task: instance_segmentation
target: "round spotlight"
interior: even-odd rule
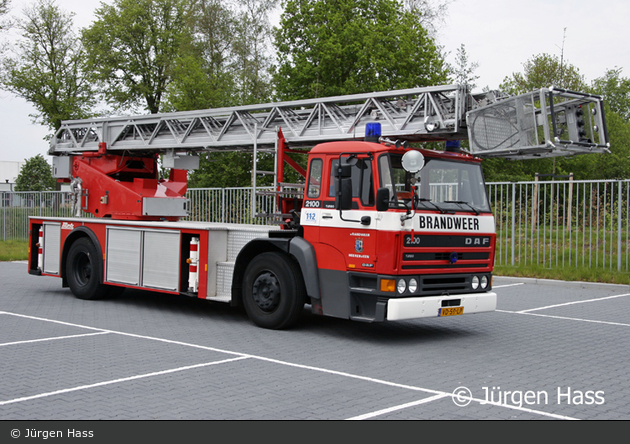
[[[426,122],[425,120],[425,127],[426,131],[431,132],[432,132],[440,128],[440,124],[439,121],[431,121],[427,120]]]
[[[411,293],[415,293],[416,292],[418,288],[418,284],[416,279],[414,278],[412,278],[409,282],[409,290]]]
[[[399,279],[397,283],[397,290],[399,294],[403,294],[405,291],[407,286],[405,280],[403,279]]]
[[[486,289],[488,286],[489,281],[487,276],[483,275],[481,278],[480,284],[482,289]]]
[[[472,279],[471,285],[473,290],[479,289],[478,288],[480,284],[480,281],[478,276],[473,276]]]

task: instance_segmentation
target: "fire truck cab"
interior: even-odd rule
[[[300,219],[304,239],[312,245],[317,256],[322,298],[313,305],[323,314],[370,322],[475,313],[495,310],[496,294],[490,291],[493,265],[495,236],[494,221],[487,198],[479,159],[456,150],[441,152],[406,148],[404,144],[391,141],[382,143],[362,141],[358,142],[331,142],[318,145],[310,151],[308,177]]]

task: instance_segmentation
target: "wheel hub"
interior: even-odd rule
[[[76,276],[78,281],[83,285],[87,284],[91,278],[92,270],[91,262],[89,256],[85,254],[81,254],[77,259]]]
[[[280,288],[279,283],[275,275],[270,272],[264,272],[259,275],[253,283],[252,292],[254,300],[260,309],[266,312],[271,312],[277,307],[280,301]]]

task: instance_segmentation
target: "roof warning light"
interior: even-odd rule
[[[378,142],[381,135],[381,124],[377,122],[370,122],[366,124],[365,135],[365,141],[374,142]]]

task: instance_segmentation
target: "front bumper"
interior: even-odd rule
[[[493,292],[487,292],[483,293],[472,293],[457,295],[450,295],[430,296],[410,298],[391,298],[387,301],[386,320],[400,320],[433,317],[438,317],[440,308],[459,306],[464,306],[463,314],[470,314],[488,312],[496,310],[497,300],[497,295]]]

